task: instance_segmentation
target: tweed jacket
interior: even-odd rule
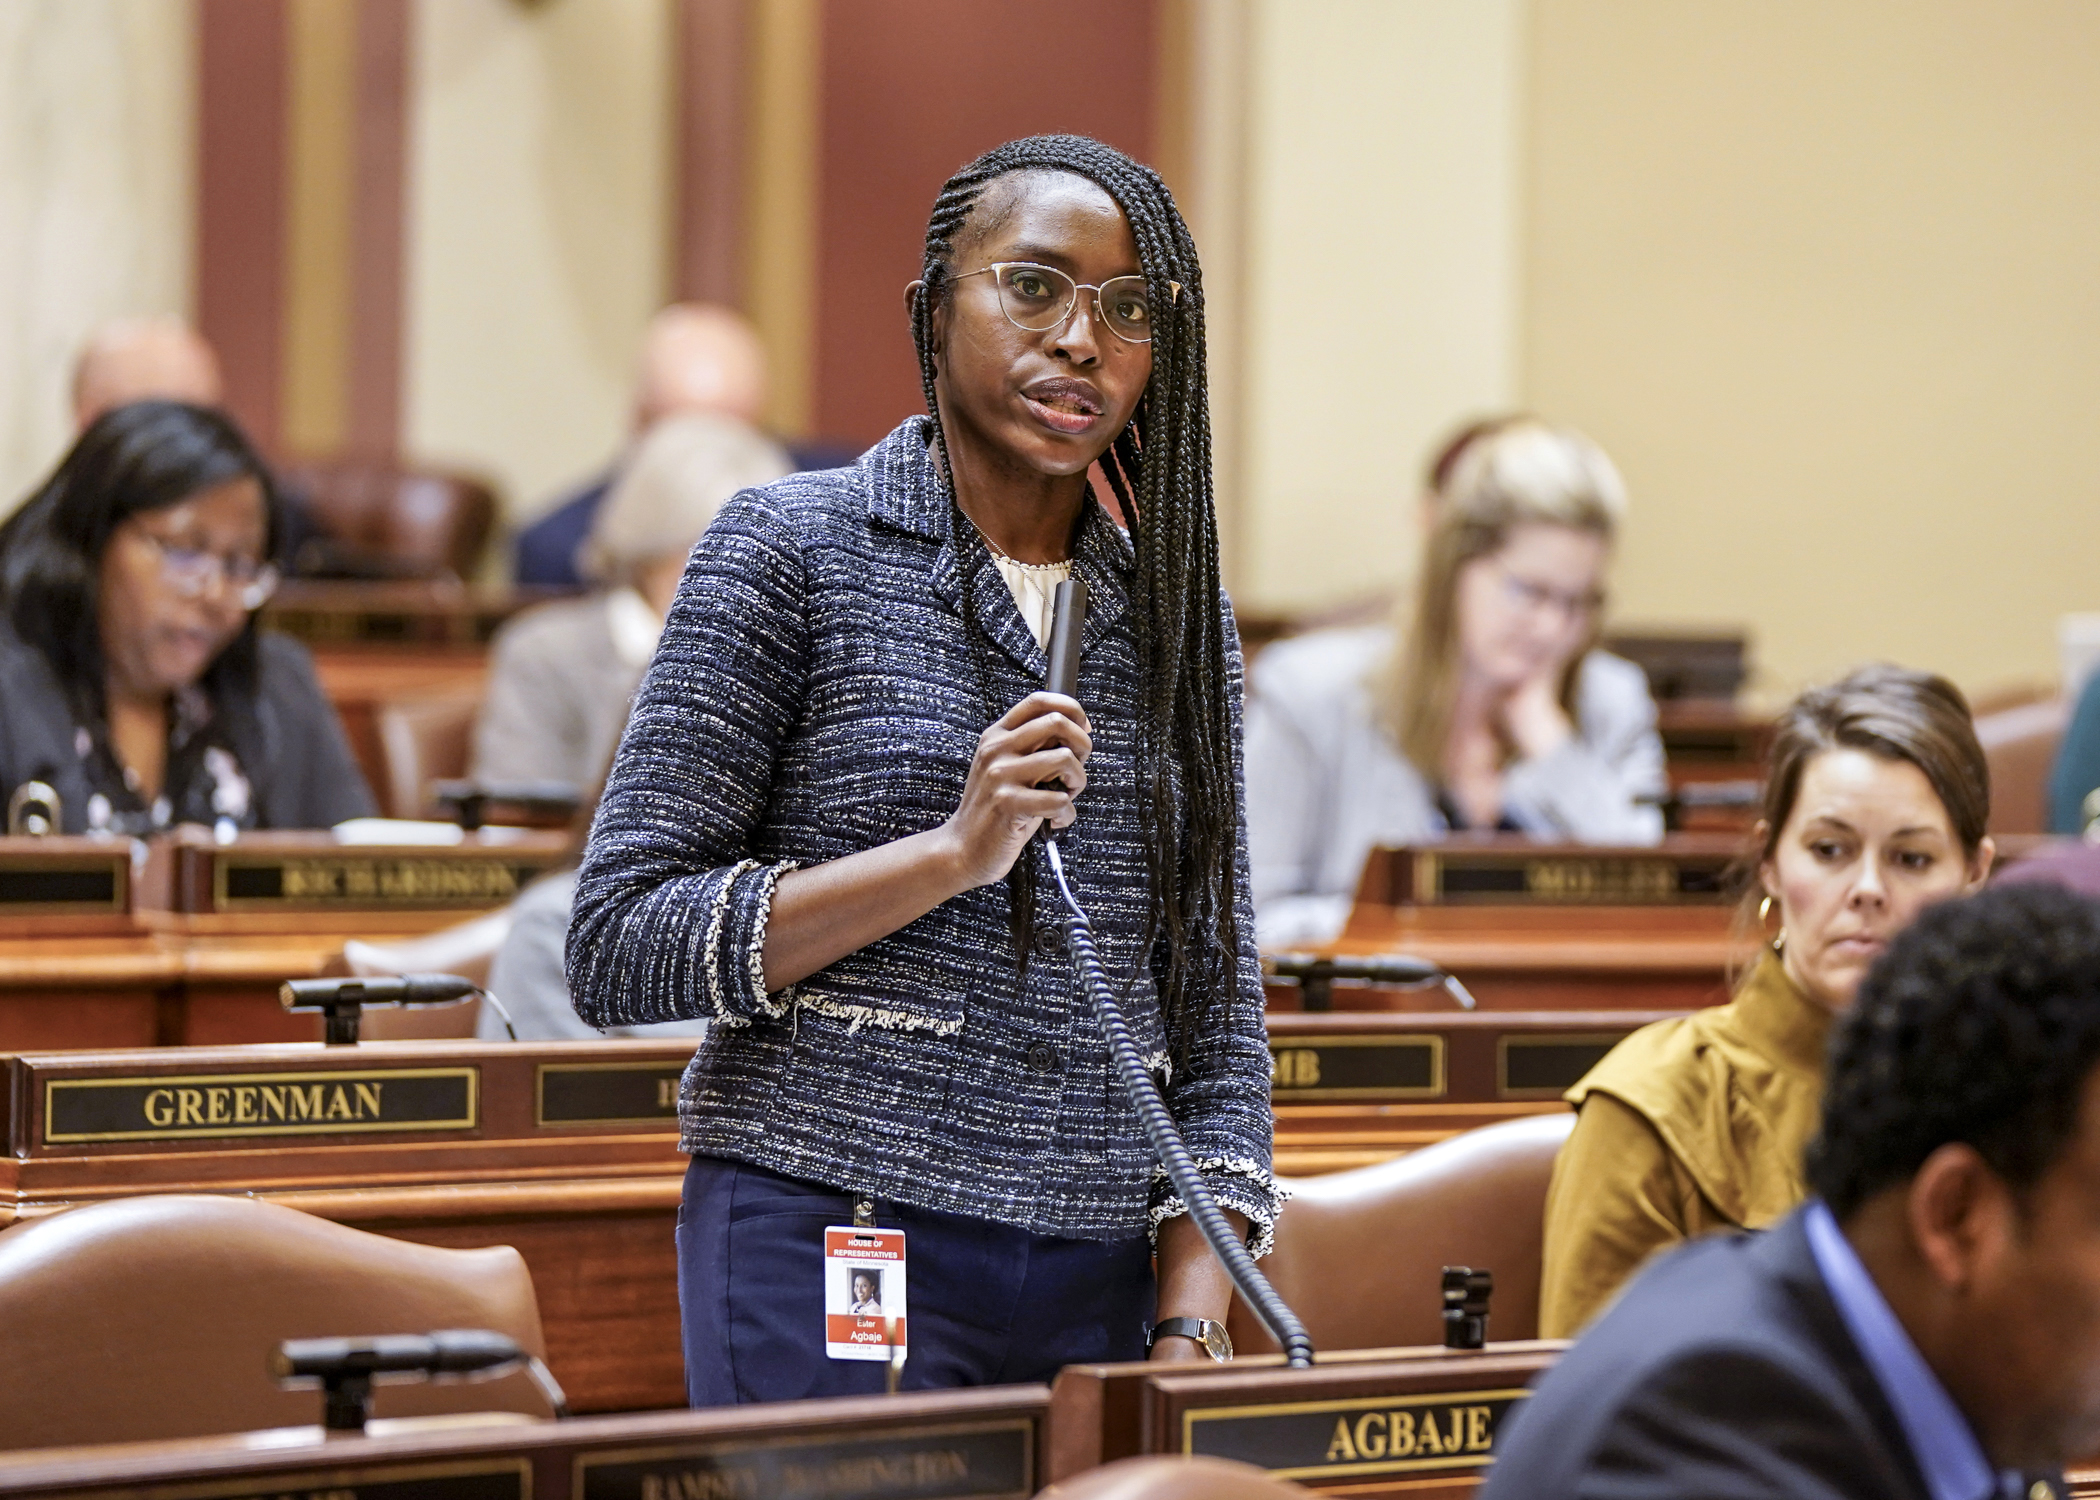
[[[982,728],[1041,683],[1046,661],[976,536],[951,534],[951,509],[928,456],[931,423],[915,417],[847,469],[796,474],[731,499],[695,551],[619,748],[582,867],[567,955],[575,1007],[598,1026],[705,1017],[716,1020],[683,1080],[682,1145],[855,1192],[1071,1238],[1120,1239],[1184,1210],[1157,1168],[1052,918],[1055,887],[1035,863],[1037,924],[1025,955],[1015,952],[1006,885],[978,887],[787,989],[764,991],[761,949],[778,877],[938,826],[956,809]],[[1218,1017],[1171,1068],[1156,999],[1165,946],[1143,947],[1149,896],[1137,793],[1140,667],[1127,590],[1133,561],[1128,538],[1090,503],[1072,561],[1091,594],[1078,687],[1093,726],[1093,750],[1076,823],[1061,835],[1069,874],[1190,1148],[1220,1204],[1249,1215],[1256,1250],[1266,1247],[1276,1208],[1263,996],[1239,830],[1239,949],[1200,962],[1223,988]],[[965,587],[989,642],[974,661],[960,614]],[[1229,685],[1235,742],[1241,713],[1237,645]]]

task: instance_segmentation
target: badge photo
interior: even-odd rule
[[[905,1233],[900,1230],[845,1226],[825,1230],[825,1314],[827,1353],[833,1359],[889,1360],[894,1347],[900,1350],[906,1345],[906,1294]]]

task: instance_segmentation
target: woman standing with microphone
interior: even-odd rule
[[[1187,230],[1156,174],[1092,139],[1050,135],[1006,144],[962,169],[936,199],[920,278],[905,293],[928,405],[848,469],[792,476],[730,500],[693,556],[622,743],[584,862],[568,950],[577,1010],[595,1025],[715,1018],[681,1088],[682,1148],[691,1154],[678,1237],[688,1391],[696,1406],[881,1390],[876,1363],[832,1356],[849,1283],[827,1260],[827,1230],[902,1231],[905,1271],[884,1270],[884,1307],[910,1306],[906,1388],[1039,1380],[1078,1360],[1200,1357],[1221,1335],[1231,1287],[1155,1163],[1067,953],[1031,836],[1053,826],[1109,971],[1209,1188],[1261,1252],[1273,1223],[1268,1065],[1240,804],[1240,656],[1218,576],[1205,385],[1201,271]],[[1052,592],[1068,576],[1088,586],[1078,701],[1040,691]],[[1086,482],[1098,459],[1129,530],[1119,528]]]

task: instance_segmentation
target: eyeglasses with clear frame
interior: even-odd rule
[[[246,612],[258,609],[273,596],[283,577],[275,565],[240,556],[226,556],[204,549],[181,545],[162,538],[142,526],[135,526],[135,533],[153,546],[159,555],[161,577],[176,593],[189,598],[202,598],[217,584],[223,584]]]
[[[1589,620],[1603,611],[1607,601],[1605,593],[1595,589],[1578,593],[1560,590],[1517,574],[1497,558],[1495,565],[1501,576],[1505,596],[1513,605],[1527,612],[1536,613],[1550,610],[1573,622]]]
[[[999,262],[957,275],[955,281],[986,274],[993,275],[1003,314],[1014,326],[1033,333],[1061,328],[1073,313],[1080,291],[1094,294],[1096,319],[1126,343],[1148,343],[1153,337],[1149,288],[1143,275],[1118,276],[1098,285],[1078,283],[1059,269],[1031,262]],[[1170,296],[1178,301],[1182,285],[1170,281]]]

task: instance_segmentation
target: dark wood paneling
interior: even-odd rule
[[[346,437],[349,450],[392,458],[399,447],[403,311],[404,219],[409,17],[408,0],[360,0],[357,10],[354,171],[351,226],[350,287],[351,310]]]
[[[1086,132],[1147,160],[1156,138],[1160,0],[1076,0],[1050,9],[1009,0],[825,0],[822,41],[814,423],[820,434],[854,442],[872,442],[924,405],[902,303],[903,288],[918,274],[928,213],[942,183],[965,162],[1008,139],[1048,131]]]
[[[227,404],[253,439],[266,448],[275,447],[280,433],[286,252],[288,19],[285,0],[201,0],[198,9],[198,125],[195,322],[219,355]]]
[[[675,100],[675,150],[673,288],[676,299],[740,306],[746,92],[749,0],[677,0],[674,15]]]

